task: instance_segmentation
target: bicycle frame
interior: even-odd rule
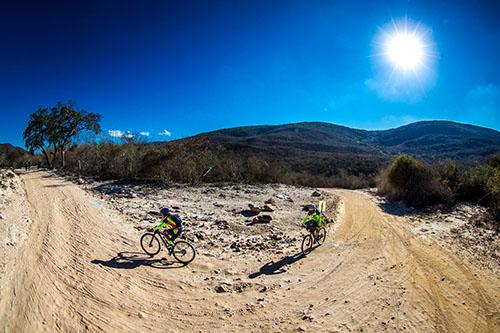
[[[165,240],[165,236],[158,230],[154,230],[153,236],[154,235],[156,238],[157,234],[161,240],[166,248],[168,249],[169,253],[170,254],[171,254],[173,250],[173,246],[170,244]]]

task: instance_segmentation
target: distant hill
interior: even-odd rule
[[[427,160],[436,160],[448,158],[464,163],[468,163],[480,161],[489,155],[500,152],[500,132],[487,128],[447,121],[425,121],[414,123],[393,129],[382,131],[373,131],[374,139],[373,143],[381,147],[384,147],[387,152],[392,154],[399,153],[405,153],[415,155]]]
[[[283,162],[294,171],[330,176],[345,173],[357,175],[373,175],[394,156],[401,153],[410,154],[428,161],[444,159],[453,159],[460,163],[467,164],[483,160],[486,156],[500,152],[500,132],[491,129],[448,121],[422,121],[392,129],[374,131],[355,129],[330,123],[309,122],[270,126],[252,126],[223,129],[198,135],[191,138],[180,140],[207,139],[211,143],[224,147],[225,151],[242,157],[256,156],[271,161]]]
[[[28,152],[22,148],[14,146],[8,143],[0,144],[0,166],[16,166],[20,165],[21,161],[24,157],[28,155]]]

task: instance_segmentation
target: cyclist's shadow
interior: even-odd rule
[[[101,265],[107,267],[118,269],[132,269],[136,268],[140,266],[147,266],[159,269],[172,269],[184,267],[186,265],[176,262],[170,261],[165,258],[155,258],[144,254],[139,252],[119,252],[116,256],[108,260],[103,260],[95,259],[90,262],[92,263]]]
[[[277,262],[271,261],[263,265],[258,272],[251,273],[248,277],[252,279],[256,278],[262,275],[271,275],[280,274],[286,272],[285,266],[293,264],[300,260],[305,258],[307,256],[301,252],[291,256],[286,256]],[[318,246],[315,246],[310,250],[312,251]]]

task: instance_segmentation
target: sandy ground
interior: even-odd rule
[[[126,221],[128,215],[116,209],[116,205],[61,178],[41,172],[31,172],[20,177],[21,190],[2,206],[2,223],[22,225],[24,218],[32,221],[26,229],[26,237],[15,246],[1,245],[6,252],[0,297],[0,330],[7,332],[81,332],[85,331],[128,332],[242,332],[295,332],[360,332],[401,331],[420,332],[500,332],[500,277],[491,270],[479,268],[432,239],[411,231],[404,219],[382,211],[368,194],[358,191],[339,190],[334,192],[342,199],[337,224],[329,227],[329,239],[305,258],[299,251],[299,239],[291,240],[287,248],[280,247],[281,253],[254,247],[254,257],[246,248],[241,251],[210,252],[209,242],[202,238],[195,243],[201,253],[189,266],[183,267],[171,262],[171,258],[148,258],[141,253],[138,242],[144,220],[135,224]],[[277,210],[273,232],[278,232],[290,218]],[[226,244],[233,243],[239,237],[228,213],[228,234]],[[218,221],[209,219],[204,227],[194,222],[191,227],[194,233]],[[265,201],[268,195],[255,194],[249,199]],[[211,205],[216,194],[206,192],[206,201]],[[252,235],[242,231],[241,239]],[[224,198],[218,197],[218,201],[224,206]],[[225,292],[216,292],[221,284]],[[300,199],[305,192],[294,195]],[[288,207],[281,202],[277,206]]]

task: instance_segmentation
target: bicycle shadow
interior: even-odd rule
[[[271,261],[265,264],[260,268],[258,272],[251,273],[248,277],[251,279],[254,279],[262,275],[272,275],[281,274],[286,272],[285,266],[291,265],[305,258],[307,256],[301,252],[291,256],[286,256],[277,262]],[[309,253],[309,254],[313,251],[319,246],[314,245]]]
[[[91,261],[91,263],[100,265],[116,269],[134,269],[141,266],[147,266],[152,267],[158,269],[172,269],[181,268],[187,265],[184,264],[168,260],[165,258],[156,258],[144,254],[139,252],[119,252],[116,256],[108,260],[103,260],[95,259]]]

